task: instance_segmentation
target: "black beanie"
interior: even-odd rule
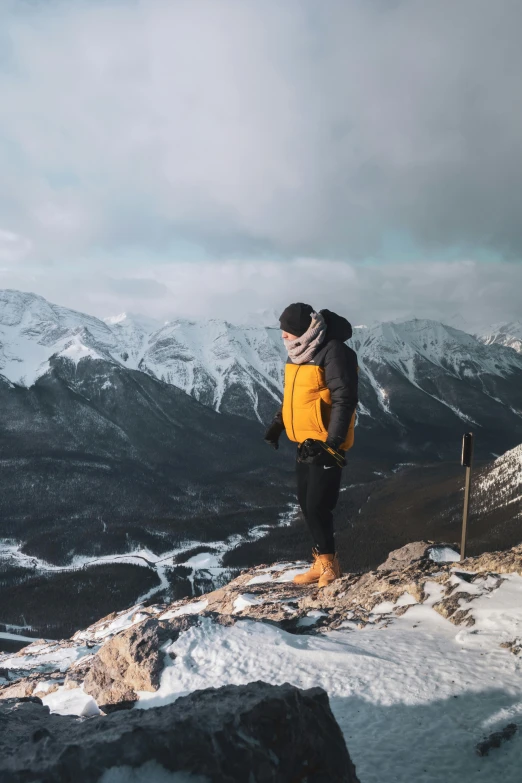
[[[293,303],[284,310],[280,317],[280,329],[298,337],[302,336],[309,329],[311,322],[311,317],[314,310],[310,305],[302,303]]]

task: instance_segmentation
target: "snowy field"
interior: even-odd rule
[[[244,620],[228,628],[206,621],[184,634],[167,649],[177,655],[164,671],[158,693],[141,693],[140,707],[159,706],[196,689],[262,680],[275,684],[288,682],[303,688],[321,686],[329,693],[332,709],[343,731],[361,783],[502,783],[520,783],[522,759],[522,660],[498,646],[499,639],[522,636],[522,577],[510,575],[497,591],[474,602],[475,627],[460,630],[430,608],[440,596],[440,586],[434,583],[429,601],[413,607],[389,625],[361,630],[348,629],[314,636],[295,636],[270,625]],[[483,738],[513,721],[521,726],[514,738],[483,758],[476,754],[475,747]]]

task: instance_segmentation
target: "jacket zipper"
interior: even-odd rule
[[[291,393],[291,416],[292,426],[293,438],[296,442],[295,432],[294,411],[294,390],[296,378],[300,368],[302,367],[299,365],[294,376]]]

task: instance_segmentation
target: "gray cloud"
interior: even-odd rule
[[[522,6],[518,0],[455,0],[382,2],[350,0],[171,0],[146,0],[73,3],[51,0],[45,3],[6,3],[0,12],[0,97],[0,230],[17,235],[31,260],[67,259],[81,270],[82,260],[96,249],[146,248],[153,256],[168,255],[179,240],[201,243],[213,255],[231,254],[362,258],[378,253],[400,256],[406,236],[424,255],[445,254],[452,245],[468,251],[485,248],[508,259],[519,258],[522,248],[520,212],[522,172],[522,48],[520,44]],[[125,265],[112,258],[111,273],[125,277]]]
[[[522,319],[522,265],[506,263],[477,263],[473,261],[359,265],[321,259],[297,259],[282,263],[274,261],[232,261],[144,265],[133,272],[133,276],[108,277],[103,264],[91,267],[89,273],[76,271],[64,276],[58,268],[36,273],[18,268],[9,272],[0,270],[0,288],[9,287],[35,291],[58,303],[102,317],[123,311],[138,312],[160,319],[171,319],[177,317],[202,318],[220,317],[236,323],[247,321],[257,312],[267,310],[278,314],[292,301],[305,301],[317,308],[329,308],[344,314],[355,324],[415,317],[441,320],[471,331],[499,322]]]

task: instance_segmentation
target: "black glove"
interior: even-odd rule
[[[280,424],[277,420],[274,420],[267,429],[264,435],[264,441],[277,450],[280,447],[278,442],[283,430]]]
[[[332,447],[322,441],[311,439],[307,439],[299,446],[298,451],[297,460],[304,463],[328,467],[343,467],[346,463],[344,456],[341,452],[332,449]],[[336,454],[331,454],[332,450]]]

